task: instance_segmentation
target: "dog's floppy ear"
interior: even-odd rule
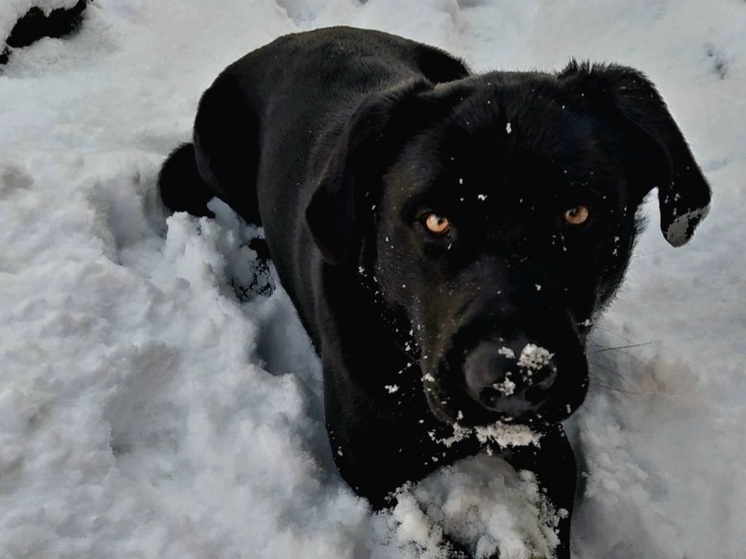
[[[631,68],[615,65],[592,65],[573,61],[557,76],[560,80],[571,84],[591,96],[598,102],[612,103],[614,108],[647,139],[655,152],[648,160],[651,165],[650,172],[644,172],[649,179],[645,192],[657,186],[658,190],[662,232],[669,243],[678,248],[690,239],[697,225],[708,213],[711,196],[710,189],[683,136],[653,84],[641,73]]]
[[[432,89],[432,84],[425,80],[413,80],[384,92],[372,94],[364,99],[355,109],[323,162],[317,183],[306,209],[306,219],[307,225],[325,260],[332,264],[340,264],[347,261],[353,254],[358,242],[360,224],[358,213],[366,193],[382,176],[404,141],[416,128],[418,108],[422,103],[416,94]]]

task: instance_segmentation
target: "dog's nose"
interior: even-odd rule
[[[557,370],[553,354],[541,346],[523,341],[507,345],[487,341],[481,343],[467,355],[464,364],[465,379],[468,393],[486,409],[500,414],[507,418],[516,418],[530,412],[537,411],[547,399],[557,376]]]

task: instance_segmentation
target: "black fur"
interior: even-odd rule
[[[175,150],[159,177],[163,200],[169,208],[209,216],[206,203],[213,194],[223,199],[248,221],[263,225],[275,268],[323,362],[326,422],[334,457],[343,479],[375,506],[386,506],[393,491],[406,482],[417,481],[438,467],[489,447],[519,467],[532,469],[556,506],[572,511],[576,472],[573,455],[560,424],[582,403],[589,382],[583,346],[594,316],[609,302],[623,278],[638,228],[637,208],[651,188],[659,187],[663,230],[675,246],[687,240],[709,204],[709,189],[661,98],[646,77],[628,67],[571,63],[559,73],[501,72],[473,75],[460,61],[439,50],[383,33],[345,28],[331,28],[283,37],[231,64],[203,95],[196,118],[193,144]],[[542,436],[540,447],[511,447],[476,438],[479,427],[526,423]],[[426,229],[430,213],[449,219],[450,229],[440,236]],[[560,523],[559,557],[569,557],[569,516]],[[583,212],[589,210],[585,223],[573,225],[565,220]],[[459,430],[464,436],[449,446],[441,442]]]

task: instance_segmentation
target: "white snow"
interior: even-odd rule
[[[539,369],[550,363],[553,356],[554,355],[545,348],[544,348],[528,342],[522,349],[517,362],[519,367],[530,370]]]
[[[746,433],[745,378],[746,264],[735,256],[745,237],[746,115],[746,3],[735,0],[581,1],[399,0],[226,0],[216,3],[193,0],[98,0],[90,5],[80,32],[66,39],[47,39],[13,53],[0,72],[0,555],[3,559],[124,558],[435,558],[441,526],[470,541],[481,554],[501,546],[505,557],[523,558],[552,549],[551,515],[536,515],[542,506],[533,482],[488,455],[464,461],[403,492],[395,509],[375,515],[337,476],[323,426],[319,365],[283,291],[248,301],[236,295],[254,279],[253,254],[245,241],[256,233],[218,203],[216,220],[164,215],[154,189],[159,165],[171,149],[188,138],[198,97],[222,68],[242,54],[285,33],[338,23],[377,28],[437,45],[467,59],[474,69],[555,69],[574,58],[625,63],[643,70],[658,86],[714,188],[712,210],[690,243],[676,250],[660,234],[655,196],[646,205],[651,224],[640,240],[625,287],[590,339],[591,387],[587,401],[568,424],[585,474],[574,521],[573,556],[586,559],[741,557],[746,546]],[[0,2],[0,38],[32,4],[30,0]]]
[[[512,348],[505,346],[501,346],[498,350],[498,354],[502,355],[507,358],[511,359],[515,359],[516,357],[515,352]]]

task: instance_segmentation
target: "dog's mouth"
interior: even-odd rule
[[[430,410],[436,418],[445,423],[467,426],[483,426],[496,423],[528,425],[534,427],[561,421],[570,416],[581,404],[587,391],[588,370],[582,343],[578,336],[571,333],[551,346],[531,341],[523,336],[508,340],[495,336],[482,337],[468,345],[460,345],[458,335],[452,348],[429,368],[423,368],[423,387]]]

